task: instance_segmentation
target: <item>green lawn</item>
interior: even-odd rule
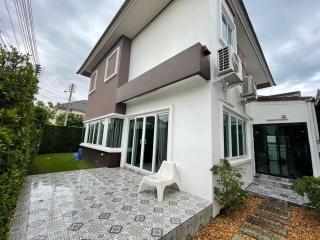
[[[96,167],[92,164],[84,160],[75,160],[73,153],[51,153],[49,154],[38,154],[32,162],[29,168],[29,170],[28,174],[37,174],[48,173],[66,171],[76,170],[83,169],[92,168]]]

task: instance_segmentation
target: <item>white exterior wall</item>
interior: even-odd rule
[[[127,116],[135,114],[145,113],[159,109],[170,108],[169,119],[168,156],[168,160],[175,162],[179,173],[182,187],[183,190],[211,201],[212,199],[212,175],[210,171],[212,161],[211,156],[212,148],[210,139],[211,135],[209,130],[211,126],[210,110],[210,92],[209,83],[200,77],[197,76],[192,78],[157,91],[146,96],[141,97],[136,100],[127,103]],[[124,135],[122,147],[124,151],[122,154],[122,164],[125,164],[128,129],[128,121],[125,121]]]
[[[173,2],[148,26],[136,37],[133,40],[131,46],[131,50],[129,74],[129,81],[154,67],[189,47],[199,42],[204,45],[208,44],[209,40],[209,36],[208,31],[209,27],[208,14],[209,0],[186,0],[188,1],[179,0]]]
[[[246,113],[244,105],[241,101],[241,87],[239,86],[229,89],[224,90],[221,81],[217,77],[217,50],[226,46],[221,36],[221,17],[223,6],[231,20],[233,21],[232,15],[225,1],[221,1],[210,1],[209,11],[210,15],[210,19],[209,21],[213,23],[210,29],[210,41],[209,48],[211,51],[210,59],[212,64],[211,73],[212,77],[211,98],[211,114],[213,127],[211,132],[212,136],[213,156],[213,160],[212,164],[218,164],[220,160],[224,158],[224,144],[223,121],[223,111],[227,111],[231,113],[239,116],[247,121],[246,130],[247,150],[247,154],[244,156],[236,158],[230,158],[229,160],[232,166],[239,167],[244,171],[242,179],[244,183],[244,187],[248,186],[253,180],[254,172],[254,158],[253,145],[252,122],[250,115]],[[236,38],[234,38],[234,46],[237,46]],[[216,186],[215,178],[213,178],[213,186]],[[219,210],[217,203],[215,203],[217,207],[214,209]],[[218,214],[217,210],[214,214]],[[235,34],[237,31],[235,28]]]
[[[145,29],[132,41],[129,76],[129,81],[164,61],[198,42],[207,46],[210,51],[211,73],[212,78],[209,84],[205,84],[198,89],[189,89],[188,93],[183,92],[185,81],[181,82],[178,92],[169,97],[163,88],[163,93],[157,97],[143,98],[138,103],[131,103],[127,105],[127,115],[163,107],[163,105],[172,105],[172,160],[177,163],[182,182],[183,190],[205,198],[212,201],[214,197],[212,189],[216,183],[209,169],[223,158],[223,110],[227,109],[247,119],[247,156],[235,159],[230,159],[231,164],[242,168],[245,172],[243,179],[246,187],[253,179],[254,170],[252,131],[252,123],[250,117],[246,113],[240,98],[241,87],[236,87],[223,92],[221,82],[217,82],[217,50],[225,45],[221,38],[221,12],[222,4],[233,22],[232,16],[225,1],[215,0],[191,0],[185,1],[174,1]],[[202,100],[200,105],[194,104]],[[236,38],[233,45],[237,46]],[[218,205],[216,205],[216,214],[218,211]],[[122,163],[126,161],[122,158]],[[125,158],[125,154],[121,155]]]
[[[281,101],[277,102],[254,102],[247,105],[247,110],[253,118],[253,124],[266,124],[287,123],[291,123],[302,122],[307,123],[307,128],[313,168],[313,172],[316,177],[320,177],[320,163],[319,154],[320,148],[318,140],[319,139],[317,122],[315,115],[314,103],[310,102],[300,101]],[[282,119],[282,116],[286,118]]]

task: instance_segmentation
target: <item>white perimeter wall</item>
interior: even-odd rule
[[[205,45],[209,42],[209,32],[208,34],[209,23],[208,16],[209,0],[176,0],[171,3],[163,12],[132,41],[131,50],[129,76],[129,81],[140,75],[187,48],[199,42]]]
[[[310,147],[313,168],[313,172],[316,177],[320,176],[319,147],[319,143],[316,141],[319,139],[318,128],[315,113],[314,104],[313,102],[297,101],[281,101],[277,102],[254,102],[247,105],[247,110],[249,114],[253,117],[253,124],[265,124],[288,123],[303,122],[307,123],[308,135]],[[286,117],[286,120],[281,120],[282,116]]]
[[[127,103],[127,115],[142,113],[168,107],[172,108],[169,125],[168,159],[176,163],[180,177],[183,190],[206,199],[212,201],[212,173],[209,171],[212,166],[210,131],[211,126],[210,107],[210,89],[207,85],[211,84],[199,77],[193,77],[165,88],[131,102]],[[126,120],[123,141],[123,149],[126,149],[128,130]],[[122,152],[122,165],[125,161],[126,153]]]

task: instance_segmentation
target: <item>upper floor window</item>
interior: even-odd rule
[[[233,21],[233,17],[231,12],[227,6],[225,4],[221,3],[221,16],[220,23],[221,21],[220,28],[220,41],[225,45],[232,45],[232,47],[236,50],[237,43],[236,42],[236,27]]]
[[[95,90],[96,84],[97,75],[97,71],[95,71],[91,76],[90,81],[89,94],[93,92]]]
[[[224,111],[223,115],[224,147],[224,156],[225,158],[234,157],[238,157],[243,156],[247,154],[246,137],[246,122],[245,120]]]
[[[106,62],[106,64],[104,80],[105,82],[109,80],[113,77],[118,73],[118,62],[119,48],[117,48],[107,57]]]
[[[232,29],[224,13],[222,13],[222,36],[226,43],[228,44],[232,44]]]

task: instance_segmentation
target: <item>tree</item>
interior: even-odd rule
[[[67,126],[82,127],[83,127],[83,117],[78,115],[76,115],[73,113],[69,113],[68,117]],[[56,125],[60,125],[63,126],[64,124],[66,114],[65,113],[61,113],[56,116]]]
[[[47,124],[48,124],[52,123],[49,121],[53,120],[55,115],[54,114],[54,106],[52,102],[48,102],[47,105],[43,102],[44,101],[39,100],[36,103],[36,105],[37,107],[42,109],[43,110],[43,114],[46,113],[47,117]]]
[[[21,54],[14,47],[8,50],[0,45],[0,204],[0,239],[6,239],[8,234],[10,219],[27,170],[30,162],[32,158],[36,153],[39,147],[42,130],[46,116],[42,114],[41,110],[35,108],[34,104],[35,96],[38,90],[38,79],[33,67],[29,60],[29,56]]]

